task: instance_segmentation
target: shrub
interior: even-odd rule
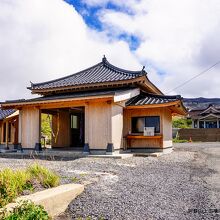
[[[14,200],[17,196],[21,195],[24,190],[28,190],[32,191],[36,183],[38,184],[38,182],[45,188],[54,187],[60,184],[60,177],[55,174],[42,166],[38,165],[39,164],[35,164],[31,166],[26,170],[20,170],[14,171],[10,169],[5,169],[1,171],[0,172],[0,208],[4,207],[6,205]]]
[[[36,178],[42,185],[43,186],[47,188],[58,186],[60,182],[60,177],[53,172],[44,167],[39,165],[40,164],[35,163],[35,164],[29,167],[28,168],[27,170],[31,177],[32,178]]]
[[[20,204],[11,211],[9,211],[3,210],[0,214],[0,219],[5,220],[47,220],[51,219],[48,214],[43,207],[44,206],[36,205],[34,203],[27,201],[22,201]]]
[[[8,203],[12,202],[14,198],[18,196],[22,191],[26,189],[31,188],[30,177],[30,176],[27,172],[23,171],[14,171],[10,169],[6,169],[0,172],[0,207],[2,207]]]
[[[191,128],[192,124],[192,120],[190,119],[184,118],[174,117],[172,121],[172,124],[173,128]]]

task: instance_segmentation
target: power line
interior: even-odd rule
[[[220,60],[214,64],[201,72],[188,80],[176,87],[168,92],[167,94],[171,93],[171,92],[176,90],[177,89],[182,87],[196,78],[197,78],[207,72],[214,67],[219,64],[220,64]]]

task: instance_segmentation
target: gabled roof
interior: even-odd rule
[[[160,94],[163,94],[159,89],[148,80],[146,71],[143,69],[139,71],[132,71],[119,68],[109,63],[105,57],[104,57],[101,62],[91,67],[74,74],[61,78],[50,81],[39,83],[32,83],[28,89],[32,90],[32,93],[36,93],[43,94],[50,92],[62,91],[66,91],[71,89],[95,87],[104,86],[102,85],[109,86],[116,85],[120,84],[120,85],[126,82],[127,84],[132,81],[133,82],[140,82],[147,81],[149,89],[153,92]]]
[[[0,120],[2,120],[14,113],[16,110],[12,109],[8,109],[6,110],[0,109]]]
[[[205,109],[205,110],[200,113],[200,115],[208,114],[213,113],[215,114],[216,112],[217,114],[220,113],[220,111],[213,106],[214,105],[209,105],[209,107]]]

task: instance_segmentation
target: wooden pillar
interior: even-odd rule
[[[18,127],[18,142],[19,144],[22,143],[22,110],[19,110],[19,115],[18,124],[19,122]]]
[[[217,117],[217,128],[219,128],[219,119]]]
[[[85,105],[85,129],[84,127],[85,131],[85,143],[89,144],[89,105],[87,102]]]
[[[8,138],[9,133],[8,128],[9,128],[8,123],[8,121],[6,121],[6,141],[5,139],[6,143],[6,148],[10,148],[8,146],[8,140],[9,136]]]
[[[206,121],[204,120],[203,124],[204,122],[204,128],[206,128]]]
[[[34,107],[30,108],[24,108],[22,109],[21,120],[21,139],[22,147],[25,148],[35,148],[35,144],[38,143],[40,143],[40,130],[41,126],[40,121],[40,111],[38,108]]]

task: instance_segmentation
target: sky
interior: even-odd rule
[[[220,63],[207,72],[183,86],[174,90],[178,86],[189,79],[202,72],[220,60],[220,0],[186,0],[182,1],[172,0],[70,0],[0,0],[0,101],[28,98],[33,96],[27,88],[31,81],[35,83],[50,80],[71,74],[100,62],[104,54],[110,63],[122,68],[132,70],[141,70],[143,65],[148,73],[148,78],[163,92],[170,95],[179,94],[185,97],[220,97]]]

